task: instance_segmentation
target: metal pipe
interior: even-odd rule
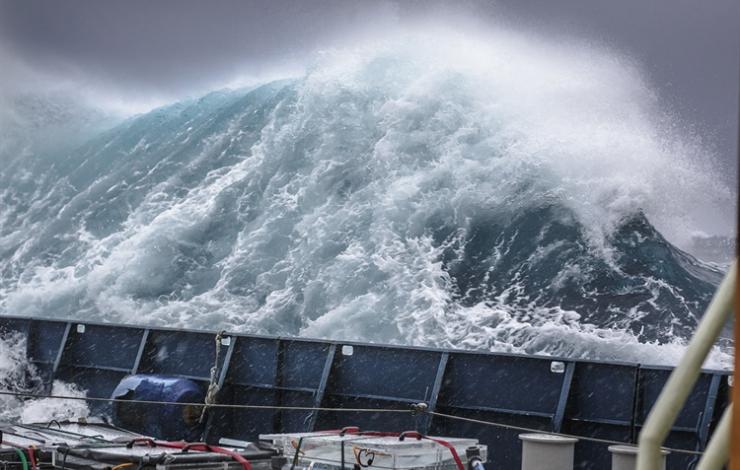
[[[613,445],[608,447],[609,452],[612,454],[611,466],[611,470],[634,470],[636,466],[638,450],[637,446],[629,445]],[[661,450],[661,464],[660,469],[663,470],[666,468],[666,457],[671,453],[666,450]]]
[[[656,470],[660,468],[661,456],[660,448],[669,434],[670,430],[700,374],[702,365],[728,318],[733,304],[737,262],[735,260],[720,285],[688,346],[684,356],[672,373],[652,409],[640,434],[637,470]]]
[[[719,470],[728,462],[729,458],[732,417],[732,411],[733,407],[731,403],[726,409],[721,418],[705,451],[695,470]]]
[[[574,466],[574,461],[575,445],[579,439],[552,434],[540,433],[519,434],[519,439],[522,440],[522,470],[573,470]]]

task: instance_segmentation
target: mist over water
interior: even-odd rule
[[[573,45],[554,45],[505,30],[476,40],[434,30],[322,53],[304,75],[245,90],[221,91],[152,111],[100,134],[76,150],[17,159],[0,171],[0,313],[369,341],[661,363],[674,363],[721,277],[723,269],[702,262],[680,250],[708,218],[721,218],[732,201],[731,191],[718,185],[705,151],[660,110],[660,102],[631,61],[612,52]],[[721,367],[728,357],[718,351],[709,364]]]

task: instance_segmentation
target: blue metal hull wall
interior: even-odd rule
[[[347,408],[405,408],[423,400],[435,412],[544,430],[634,443],[641,426],[667,378],[671,369],[639,365],[563,360],[565,367],[559,374],[551,371],[552,358],[460,351],[454,351],[231,334],[232,341],[222,354],[220,403]],[[132,373],[172,374],[189,378],[207,385],[215,351],[214,333],[85,323],[85,333],[78,333],[77,323],[10,317],[1,317],[0,331],[19,331],[27,336],[28,355],[49,385],[55,379],[76,383],[92,397],[108,397],[121,378]],[[283,411],[214,409],[209,416],[205,437],[212,443],[223,436],[253,440],[259,433],[309,431],[355,425],[367,430],[400,431],[412,429],[435,435],[476,437],[489,446],[489,460],[495,469],[520,469],[521,447],[517,431],[435,416],[388,413]],[[668,440],[668,446],[702,451],[728,400],[728,371],[705,371],[701,377]],[[606,444],[581,441],[576,445],[576,469],[603,469],[611,467]],[[685,469],[694,467],[696,456],[676,453],[669,455],[668,469]],[[98,402],[89,403],[95,413],[110,413],[109,405]],[[352,344],[353,355],[344,355],[342,346]]]

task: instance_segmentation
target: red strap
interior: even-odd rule
[[[217,446],[214,446],[203,443],[190,443],[182,447],[183,452],[192,449],[198,450],[202,449],[205,451],[217,453],[229,456],[236,461],[239,462],[244,470],[253,470],[250,462],[240,454],[234,451]]]
[[[446,441],[441,439],[433,438],[427,436],[423,436],[423,438],[430,440],[439,444],[449,449],[457,466],[458,470],[465,470],[465,467],[462,462],[455,448],[450,443]]]
[[[217,453],[229,456],[234,460],[241,464],[243,470],[252,470],[251,462],[237,452],[224,448],[203,443],[172,442],[168,441],[154,441],[150,439],[134,439],[128,444],[129,448],[136,444],[146,444],[153,447],[157,446],[169,448],[179,449],[185,452],[192,449],[192,450]]]
[[[379,437],[399,437],[402,441],[406,436],[418,439],[427,439],[446,447],[450,452],[456,464],[458,470],[466,470],[462,461],[453,445],[442,439],[427,437],[415,431],[406,431],[402,433],[369,431],[361,432],[360,433],[359,428],[343,428],[342,433],[364,436]],[[336,431],[326,431],[332,433]]]
[[[168,442],[161,442],[157,441],[157,445],[168,447],[181,449],[186,452],[191,449],[200,451],[211,452],[227,455],[242,465],[243,470],[253,470],[250,462],[240,454],[234,451],[217,446],[213,446],[203,443]]]
[[[35,457],[35,455],[34,451],[35,447],[33,446],[29,446],[27,450],[28,450],[29,457],[31,465],[31,469],[36,470],[38,469]]]

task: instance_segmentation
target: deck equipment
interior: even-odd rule
[[[635,442],[648,414],[671,373],[671,368],[638,364],[576,360],[471,351],[464,351],[223,333],[216,380],[219,389],[214,403],[209,404],[200,440],[216,446],[222,438],[253,441],[263,434],[311,432],[348,426],[398,433],[412,429],[422,434],[476,439],[488,449],[486,467],[490,469],[520,469],[522,445],[518,435],[529,432],[555,433],[578,438],[574,456],[576,468],[602,469],[611,467],[608,446]],[[85,400],[93,415],[111,416],[117,399],[110,398],[119,383],[133,374],[174,376],[195,382],[205,394],[212,382],[211,371],[216,353],[216,332],[72,322],[34,318],[0,317],[2,335],[22,335],[29,363],[33,365],[43,385],[33,390],[0,390],[0,394],[33,397],[48,395],[55,380],[73,383],[86,391],[85,397],[69,396],[68,400]],[[698,461],[727,406],[730,371],[706,370],[701,371],[664,444],[669,450],[667,469],[691,469]],[[205,400],[191,403],[152,400],[139,404],[203,407]]]

